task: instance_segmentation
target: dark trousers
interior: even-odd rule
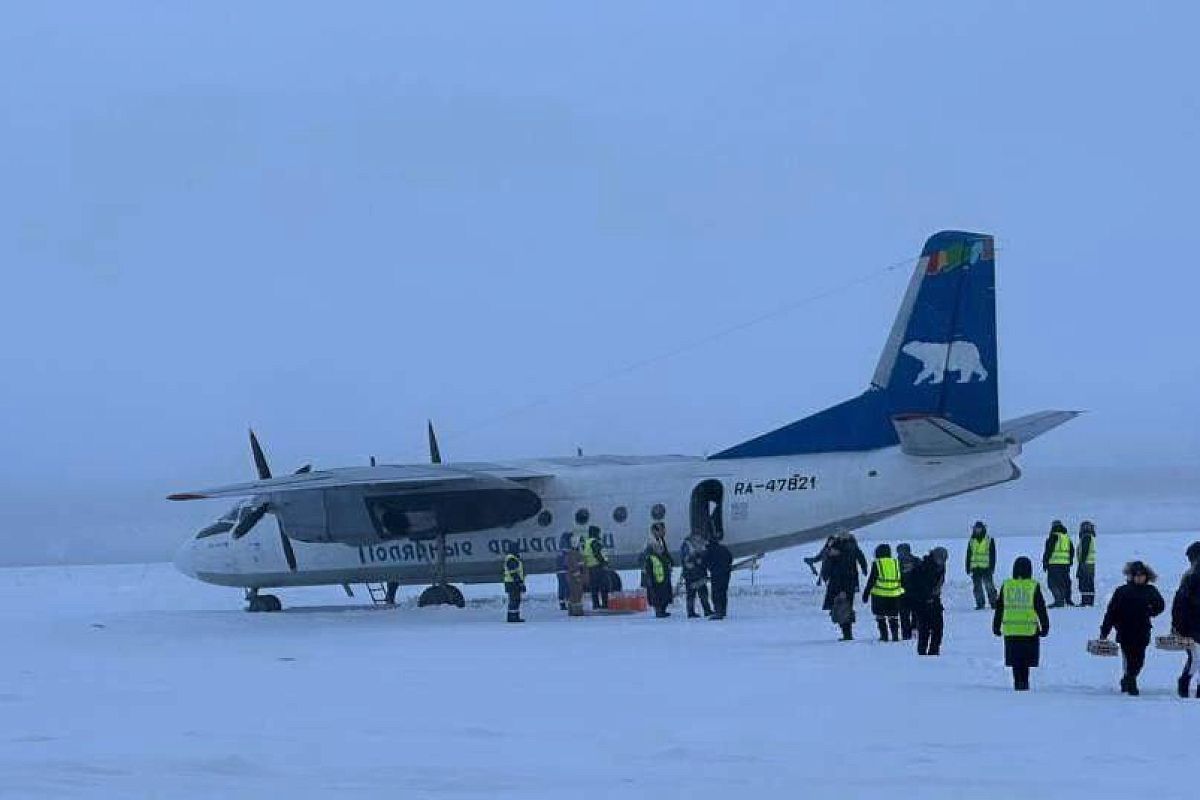
[[[1030,667],[1026,666],[1012,667],[1015,691],[1027,691],[1030,687]]]
[[[685,581],[686,593],[686,610],[689,617],[696,616],[695,607],[695,602],[698,596],[704,616],[711,616],[713,611],[709,598],[709,589],[706,581],[701,580],[699,581]]]
[[[505,583],[505,590],[508,598],[507,609],[507,621],[512,622],[520,621],[521,589],[517,583]]]
[[[1086,564],[1079,567],[1077,575],[1082,606],[1094,606],[1095,602],[1095,565]]]
[[[607,608],[609,597],[609,581],[606,567],[598,565],[589,568],[589,585],[593,609]]]
[[[1072,604],[1071,595],[1071,588],[1072,584],[1069,565],[1050,565],[1047,570],[1047,582],[1054,599],[1054,605]]]
[[[944,633],[944,618],[943,607],[940,600],[935,600],[921,606],[917,611],[917,647],[919,655],[939,655]]]
[[[1120,647],[1124,661],[1125,671],[1125,678],[1130,681],[1135,681],[1144,667],[1146,650],[1149,644],[1148,642],[1121,642]]]
[[[986,603],[989,607],[994,608],[997,600],[997,591],[994,583],[993,572],[985,569],[971,570],[971,576],[976,609],[982,609]]]
[[[906,597],[901,598],[900,609],[900,626],[903,640],[911,640],[918,624],[917,619],[917,610],[908,599]]]
[[[728,596],[728,588],[731,576],[727,575],[711,575],[713,608],[714,616],[723,618],[727,614]]]

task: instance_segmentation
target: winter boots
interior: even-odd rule
[[[854,637],[851,623],[845,623],[841,625],[842,636],[841,641],[852,641]]]
[[[509,623],[521,623],[525,622],[520,616],[519,611],[508,611],[506,621]]]
[[[1013,667],[1014,689],[1018,692],[1030,690],[1030,671],[1029,667]]]
[[[1139,696],[1140,692],[1136,682],[1136,678],[1126,676],[1121,679],[1120,684],[1121,690],[1122,692],[1131,696]]]
[[[892,641],[896,642],[900,641],[900,622],[898,617],[876,617],[878,627],[880,634],[880,640],[884,642]]]
[[[1190,689],[1190,676],[1185,672],[1178,680],[1177,689],[1179,697],[1184,698],[1188,698]],[[1200,691],[1200,687],[1198,687],[1198,691]]]

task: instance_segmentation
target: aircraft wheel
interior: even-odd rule
[[[249,598],[246,611],[250,613],[259,613],[267,611],[267,605],[265,602],[265,596],[256,595]]]
[[[261,600],[265,602],[265,611],[270,612],[278,612],[282,611],[282,604],[279,598],[274,595],[261,595]]]
[[[465,600],[460,590],[450,585],[436,585],[425,588],[418,599],[418,607],[441,605],[453,605],[461,608],[465,606]]]
[[[457,586],[449,585],[445,587],[448,597],[449,603],[459,608],[465,608],[465,599],[461,591]]]

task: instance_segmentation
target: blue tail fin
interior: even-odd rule
[[[718,453],[713,458],[747,458],[821,452],[874,450],[900,443],[892,419],[898,416],[923,415],[942,417],[979,436],[991,437],[999,431],[994,248],[991,235],[943,230],[927,240],[894,325],[886,343],[869,390],[858,397]]]

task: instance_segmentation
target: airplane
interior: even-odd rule
[[[504,549],[515,541],[529,574],[555,573],[557,552],[570,544],[577,516],[600,527],[613,570],[638,569],[651,523],[664,520],[674,549],[692,532],[723,541],[736,558],[749,558],[861,528],[922,505],[1014,480],[1022,474],[1015,461],[1026,443],[1077,416],[1076,411],[1045,411],[1002,422],[999,417],[994,238],[987,234],[942,230],[926,240],[868,388],[854,398],[708,456],[578,456],[481,463],[443,463],[430,425],[431,463],[316,469],[306,466],[287,476],[273,477],[257,438],[251,433],[251,449],[259,480],[170,495],[171,500],[241,497],[237,505],[185,542],[174,561],[181,572],[207,583],[244,590],[249,611],[279,611],[281,600],[261,590],[307,586],[369,584],[427,585],[418,605],[464,604],[456,584],[500,582]],[[269,515],[277,525],[260,525]]]

